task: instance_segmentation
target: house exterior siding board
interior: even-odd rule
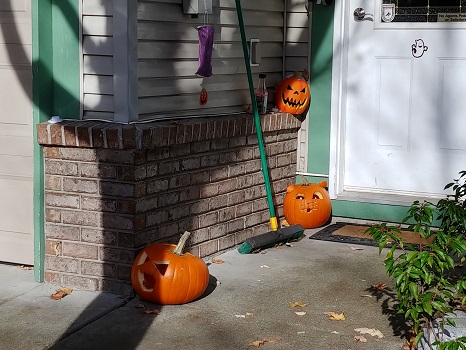
[[[109,80],[113,78],[114,73],[113,40],[114,27],[113,18],[113,0],[82,0],[82,12],[81,16],[82,30],[82,50],[81,52],[83,64],[83,88],[82,92],[83,110],[83,118],[96,118],[108,120],[114,120],[114,107],[113,86],[109,89]]]
[[[308,30],[309,21],[308,14],[303,1],[293,0],[287,0],[287,23],[286,46],[285,50],[286,54],[285,61],[285,76],[291,75],[295,71],[301,71],[304,69],[309,69],[309,28]]]
[[[198,38],[197,27],[203,24],[204,18],[200,14],[197,19],[183,14],[181,1],[139,1],[137,15],[138,57],[138,107],[139,121],[151,118],[190,115],[188,116],[210,115],[245,111],[250,102],[240,34],[238,26],[235,1],[214,1],[213,14],[209,16],[209,23],[215,27],[215,38],[212,64],[214,76],[207,78],[196,77],[195,73],[198,67]],[[254,80],[259,72],[267,74],[267,84],[271,88],[282,79],[283,19],[284,4],[282,0],[262,0],[244,4],[243,13],[248,38],[256,37],[261,40],[262,63],[257,67],[253,67]],[[209,92],[209,100],[206,106],[199,106],[200,84]],[[172,110],[177,105],[176,112]]]

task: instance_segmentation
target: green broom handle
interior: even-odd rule
[[[270,217],[270,223],[271,229],[275,231],[278,229],[278,225],[274,208],[267,164],[260,119],[258,111],[258,107],[256,102],[253,82],[251,70],[249,62],[249,55],[246,38],[240,0],[235,0],[240,30],[245,63],[253,110],[254,116],[254,120],[258,141],[262,169],[265,185]]]

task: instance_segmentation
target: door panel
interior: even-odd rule
[[[466,45],[461,44],[466,40],[466,23],[454,23],[436,22],[439,15],[460,10],[452,4],[438,4],[431,0],[429,10],[421,6],[426,0],[419,0],[416,8],[405,6],[396,7],[397,14],[392,22],[382,22],[382,3],[409,3],[405,1],[366,0],[351,0],[346,3],[344,16],[347,24],[347,75],[343,77],[344,101],[343,169],[340,173],[342,185],[340,189],[347,192],[375,192],[401,195],[440,196],[446,183],[457,177],[459,171],[466,169],[466,139],[463,135],[466,128],[464,113],[466,106],[464,95],[466,88]],[[364,20],[353,19],[353,10],[359,7],[364,8],[366,13]]]
[[[22,0],[15,0],[0,4],[0,82],[0,108],[0,211],[1,215],[0,226],[0,261],[28,264],[33,264],[33,123],[31,95],[32,87],[31,50],[32,46],[31,33],[31,18],[30,1]]]

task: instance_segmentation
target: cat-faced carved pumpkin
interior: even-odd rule
[[[307,109],[310,102],[310,89],[308,83],[298,75],[294,75],[281,81],[277,87],[275,97],[275,103],[278,109],[284,112],[295,114],[303,114]]]
[[[326,181],[322,181],[320,184],[312,183],[306,181],[302,184],[296,185],[291,185],[287,187],[287,191],[284,200],[284,214],[285,218],[290,225],[300,224],[305,229],[320,227],[327,223],[330,217],[332,211],[330,198],[325,188],[327,185]]]
[[[162,243],[157,243],[149,245],[140,252],[134,261],[131,273],[131,278],[133,287],[137,294],[144,300],[159,304],[181,304],[189,302],[201,296],[207,288],[209,281],[209,273],[208,268],[203,260],[189,253],[182,253],[183,248],[189,235],[189,232],[185,232],[177,245]]]

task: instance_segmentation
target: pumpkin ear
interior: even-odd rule
[[[326,180],[321,181],[319,184],[321,187],[327,188],[328,186],[328,184]]]

